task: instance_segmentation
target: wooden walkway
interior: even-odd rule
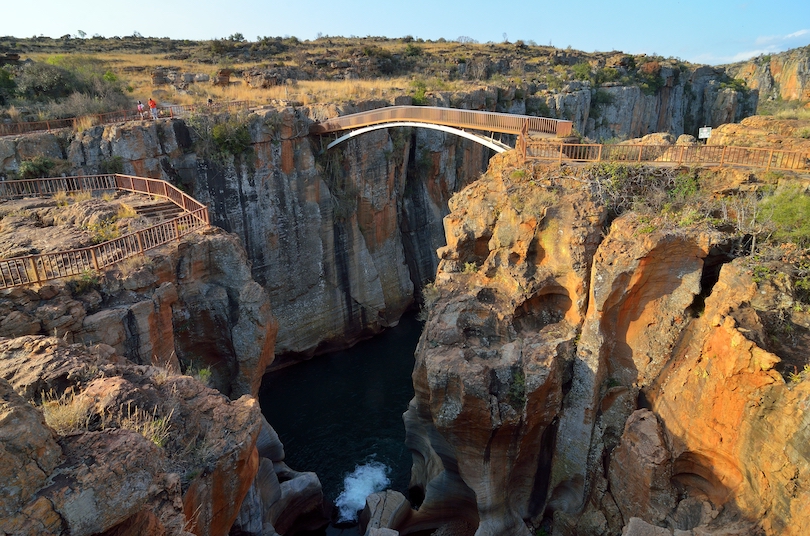
[[[166,199],[178,208],[179,215],[157,224],[90,247],[4,259],[0,260],[0,289],[43,283],[60,278],[80,276],[89,271],[100,271],[125,259],[141,255],[145,252],[181,238],[199,229],[210,226],[207,207],[165,181],[119,174],[8,181],[0,181],[0,200],[52,195],[58,192],[71,193],[118,190],[146,194]]]

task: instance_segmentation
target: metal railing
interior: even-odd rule
[[[733,165],[780,170],[810,170],[810,153],[805,152],[747,147],[725,146],[708,146],[704,145],[688,146],[623,145],[531,143],[520,149],[524,160],[548,160],[560,162],[639,162],[664,164],[669,163],[683,165]]]
[[[571,121],[513,114],[438,107],[414,106],[393,106],[338,117],[311,125],[310,133],[322,134],[357,128],[395,121],[405,121],[422,122],[469,129],[518,135],[527,131],[550,134],[560,137],[571,135],[573,125]]]
[[[151,114],[148,107],[144,112],[140,112],[136,109],[124,110],[101,114],[95,114],[78,117],[42,121],[9,123],[0,123],[0,136],[15,135],[41,131],[47,131],[64,128],[71,128],[75,130],[82,124],[92,126],[151,119]],[[203,110],[224,111],[230,111],[234,109],[248,109],[252,105],[251,101],[229,101],[231,102],[197,105],[177,105],[163,106],[158,108],[161,117],[183,117],[190,113]]]
[[[82,275],[89,270],[97,271],[165,244],[180,239],[191,232],[209,226],[209,216],[207,207],[163,180],[116,174],[0,182],[0,199],[8,199],[16,197],[50,195],[60,191],[73,192],[104,190],[121,190],[147,194],[167,199],[184,210],[183,214],[166,221],[93,246],[51,253],[31,255],[0,260],[0,289],[30,284],[39,284],[55,279]]]

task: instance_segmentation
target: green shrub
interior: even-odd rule
[[[230,155],[237,156],[249,152],[253,146],[249,128],[249,115],[243,114],[229,115],[231,114],[216,115],[208,113],[201,113],[191,116],[186,122],[196,136],[195,147],[198,154],[220,161]]]
[[[95,271],[89,269],[82,272],[82,274],[74,278],[70,279],[67,283],[73,295],[80,295],[93,290],[100,288],[100,281],[98,275]]]
[[[102,174],[123,174],[123,158],[120,156],[113,156],[106,159],[102,159],[99,165],[99,172]]]
[[[773,228],[771,239],[783,242],[792,242],[802,247],[810,247],[810,196],[796,188],[788,188],[761,201],[762,208],[758,220],[769,225]]]
[[[421,47],[412,43],[408,43],[405,48],[405,56],[411,57],[423,55],[423,51]]]
[[[28,179],[54,177],[67,172],[70,168],[69,162],[59,159],[55,159],[44,156],[35,156],[33,159],[21,162],[19,168],[19,176],[23,179]]]
[[[699,187],[698,179],[694,174],[684,173],[679,173],[674,180],[674,187],[669,192],[670,197],[679,201],[684,201],[694,196],[698,193]]]
[[[241,154],[249,149],[251,145],[251,138],[250,133],[246,124],[235,121],[226,121],[215,125],[212,130],[212,139],[214,144],[221,153],[235,155]]]
[[[574,75],[575,80],[583,80],[583,81],[591,79],[591,68],[589,64],[584,62],[575,64],[572,68]]]
[[[748,92],[748,88],[745,80],[739,79],[730,79],[720,83],[720,89],[731,89],[735,91],[744,93]]]
[[[593,77],[593,82],[595,86],[599,86],[607,82],[612,82],[618,80],[620,77],[620,73],[617,69],[609,67],[605,67],[597,70]]]
[[[16,79],[17,91],[21,95],[31,99],[53,99],[66,97],[78,89],[76,77],[70,71],[54,65],[35,62],[24,67]]]
[[[413,90],[412,97],[413,105],[427,105],[428,101],[426,97],[427,86],[424,80],[416,79],[411,82],[411,86]]]
[[[508,395],[510,402],[515,406],[522,409],[526,401],[526,390],[525,375],[522,369],[516,368],[512,372],[512,381],[509,388]]]
[[[16,84],[10,72],[0,67],[0,105],[5,105],[11,97],[15,94]]]

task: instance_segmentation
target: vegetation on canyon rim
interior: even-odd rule
[[[86,116],[135,106],[134,100],[152,97],[177,104],[205,103],[210,97],[216,101],[248,99],[257,102],[283,100],[304,104],[411,95],[415,104],[426,104],[425,94],[431,91],[459,91],[485,83],[501,86],[515,86],[521,97],[540,91],[558,91],[571,81],[587,82],[592,87],[597,107],[600,102],[598,88],[604,85],[637,85],[647,95],[655,94],[663,85],[662,68],[678,74],[690,66],[681,59],[613,52],[589,53],[523,42],[479,43],[466,37],[450,40],[425,41],[408,36],[401,38],[323,36],[307,42],[293,37],[259,37],[253,42],[236,33],[225,40],[198,41],[145,38],[140,36],[82,39],[70,38],[0,38],[0,53],[18,54],[23,62],[0,61],[0,115],[13,120],[28,120]],[[238,80],[227,86],[198,83],[176,86],[152,86],[151,73],[158,68],[170,71],[213,75],[220,69],[230,69]],[[272,72],[275,82],[251,89],[246,81],[250,71]],[[726,77],[722,85],[747,93],[744,81]],[[528,113],[548,114],[542,105]],[[343,72],[348,67],[352,72],[351,77]]]

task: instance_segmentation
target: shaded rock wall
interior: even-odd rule
[[[758,100],[756,91],[745,93],[728,88],[721,88],[722,71],[706,66],[690,71],[682,71],[670,68],[661,68],[662,87],[653,94],[645,94],[639,86],[609,86],[597,88],[568,86],[561,93],[532,97],[544,101],[554,117],[573,120],[576,130],[589,138],[600,140],[613,138],[630,139],[657,132],[668,132],[676,136],[683,134],[697,135],[698,128],[705,126],[717,127],[722,124],[736,122],[755,113]]]

